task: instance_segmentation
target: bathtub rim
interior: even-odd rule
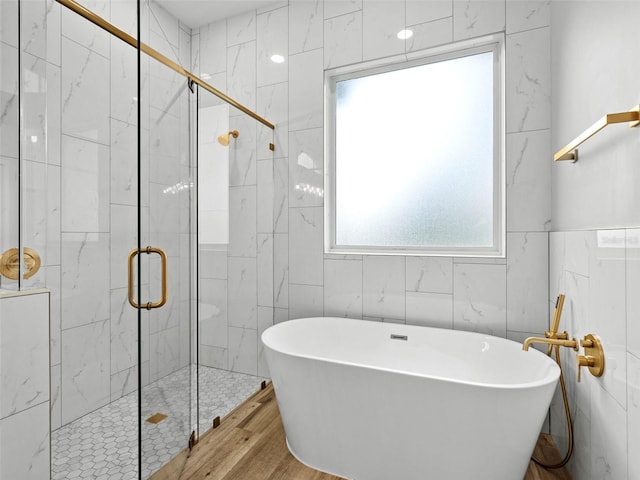
[[[264,347],[279,355],[283,355],[292,358],[302,358],[310,360],[372,370],[413,377],[483,388],[499,390],[517,390],[538,388],[559,381],[561,370],[557,363],[550,357],[534,348],[530,348],[526,353],[541,356],[540,361],[545,362],[550,362],[551,368],[549,374],[538,380],[525,383],[492,383],[458,379],[445,376],[418,373],[409,371],[385,367],[367,365],[367,364],[330,358],[313,355],[295,354],[276,349],[270,345],[265,340],[276,328],[287,323],[315,319],[325,319],[329,318],[342,319],[349,321],[372,322],[368,320],[356,319],[344,317],[305,317],[284,321],[269,327],[261,334],[260,338]],[[520,343],[509,339],[479,332],[473,332],[416,325],[396,324],[400,327],[408,327],[423,328],[435,330],[442,330],[482,337],[489,337],[500,341],[513,343],[522,347]]]

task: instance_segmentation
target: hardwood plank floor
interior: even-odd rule
[[[225,418],[218,427],[205,433],[191,451],[186,450],[163,469],[152,476],[151,480],[309,480],[345,480],[338,477],[314,470],[300,463],[291,455],[286,446],[285,435],[272,385],[270,383],[266,388],[256,393]],[[547,470],[531,461],[524,480],[572,480],[566,469]],[[560,457],[550,436],[542,434],[539,439],[535,452],[536,456],[548,462],[557,462]],[[180,477],[176,473],[183,466]]]

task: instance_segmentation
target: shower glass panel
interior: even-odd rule
[[[245,113],[222,101],[203,88],[199,88],[197,100],[198,202],[198,279],[199,283],[198,308],[198,424],[200,436],[207,431],[217,417],[223,418],[234,408],[260,388],[261,381],[268,375],[262,354],[260,335],[273,321],[273,248],[274,244],[273,221],[273,153],[268,146],[273,140],[273,131]]]
[[[187,78],[154,59],[143,54],[140,73],[141,91],[141,164],[146,166],[141,178],[140,231],[141,252],[136,260],[141,269],[142,304],[155,303],[158,308],[140,308],[141,383],[140,388],[141,416],[141,460],[142,478],[146,478],[188,446],[191,433],[195,428],[191,413],[195,397],[192,393],[191,343],[192,321],[192,292],[196,285],[192,275],[195,263],[191,232],[195,225],[192,215],[195,193],[192,172],[190,130],[191,126],[190,105],[193,96]],[[172,17],[156,3],[146,1],[143,5],[146,26],[141,33],[141,41],[184,68],[190,69],[190,34]],[[146,253],[147,246],[154,248]]]

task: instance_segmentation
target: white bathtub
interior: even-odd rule
[[[290,451],[300,461],[318,470],[354,480],[522,480],[559,377],[559,368],[550,358],[535,350],[523,351],[521,344],[500,338],[475,333],[337,318],[307,318],[280,323],[266,330],[262,337]],[[391,335],[407,336],[407,340],[391,339]]]

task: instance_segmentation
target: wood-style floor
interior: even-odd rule
[[[191,451],[185,450],[161,470],[152,476],[150,480],[344,480],[338,477],[317,471],[303,465],[290,454],[285,443],[285,435],[272,385],[270,383],[266,388],[253,395],[224,419],[218,427],[205,433]],[[531,461],[524,480],[571,480],[570,476],[564,469],[554,470],[546,470]],[[548,462],[558,462],[559,455],[550,436],[541,434],[535,452],[536,456]]]

